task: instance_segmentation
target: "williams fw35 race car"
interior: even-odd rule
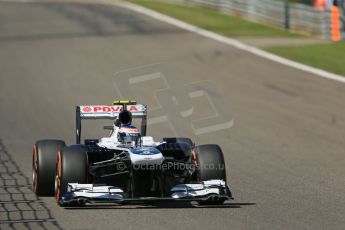
[[[212,144],[196,146],[190,138],[169,137],[157,142],[150,136],[146,136],[147,106],[133,101],[114,101],[112,106],[100,105],[76,106],[76,144],[67,146],[63,140],[40,140],[35,143],[33,150],[33,189],[38,196],[55,196],[56,202],[61,206],[82,206],[88,203],[115,203],[119,204],[146,203],[169,201],[196,201],[201,205],[219,205],[232,198],[231,193],[226,181],[225,165],[222,150],[218,145]],[[112,125],[103,127],[110,130],[110,135],[99,139],[85,139],[81,145],[81,121],[86,119],[112,119]],[[140,129],[134,126],[132,122],[133,119],[138,119]]]

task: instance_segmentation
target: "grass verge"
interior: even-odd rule
[[[236,17],[221,13],[213,9],[195,6],[187,5],[174,4],[160,0],[127,0],[127,1],[138,4],[186,22],[219,34],[230,37],[274,37],[297,38],[303,38],[304,36],[292,33],[260,24],[244,20]],[[345,58],[345,42],[339,43],[309,45],[293,46],[282,46],[265,48],[265,50],[283,57],[321,69],[345,76],[345,66],[344,62]]]
[[[170,3],[159,0],[126,0],[128,1],[154,10],[202,28],[220,34],[227,36],[236,37],[302,37],[302,35],[287,32],[287,31],[244,20],[230,15],[221,13],[214,9],[181,4]]]
[[[276,47],[267,48],[266,50],[273,53],[286,58],[290,59],[312,66],[319,68],[338,74],[345,76],[345,42],[340,42],[342,43],[324,44],[310,45],[298,46]]]

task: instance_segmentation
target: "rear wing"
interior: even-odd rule
[[[147,106],[143,104],[123,104],[121,105],[110,105],[112,106],[104,105],[84,105],[76,106],[76,144],[80,144],[81,138],[81,121],[87,119],[109,119],[114,120],[119,114],[123,109],[130,111],[132,114],[133,118],[141,118],[141,135],[144,136],[146,135],[147,113]]]

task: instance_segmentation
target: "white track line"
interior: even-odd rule
[[[253,54],[287,66],[295,68],[318,76],[324,78],[340,82],[345,83],[345,77],[340,75],[335,74],[327,71],[316,68],[278,56],[252,46],[247,45],[240,41],[235,39],[230,38],[208,31],[195,26],[176,19],[138,5],[126,2],[120,2],[116,1],[113,4],[151,17],[160,21],[162,21],[183,29],[200,35],[234,47],[249,52]]]

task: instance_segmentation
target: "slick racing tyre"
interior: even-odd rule
[[[55,183],[55,198],[57,203],[61,206],[75,206],[84,205],[85,203],[72,202],[67,205],[60,203],[61,197],[66,191],[67,193],[68,183],[78,183],[85,184],[87,181],[87,170],[88,166],[86,153],[83,149],[78,146],[72,146],[70,147],[65,147],[58,153],[57,158],[56,172]]]
[[[36,142],[33,148],[32,172],[33,176],[33,189],[37,196],[54,196],[54,185],[56,165],[56,157],[58,152],[61,148],[65,147],[65,142],[60,140],[41,140]]]
[[[193,156],[195,159],[194,161],[198,168],[197,173],[197,179],[199,182],[203,181],[216,179],[226,181],[226,177],[225,164],[223,153],[221,149],[218,145],[202,145],[196,147],[193,151]],[[199,201],[199,205],[216,205],[224,203],[225,200],[207,200],[203,201]]]

